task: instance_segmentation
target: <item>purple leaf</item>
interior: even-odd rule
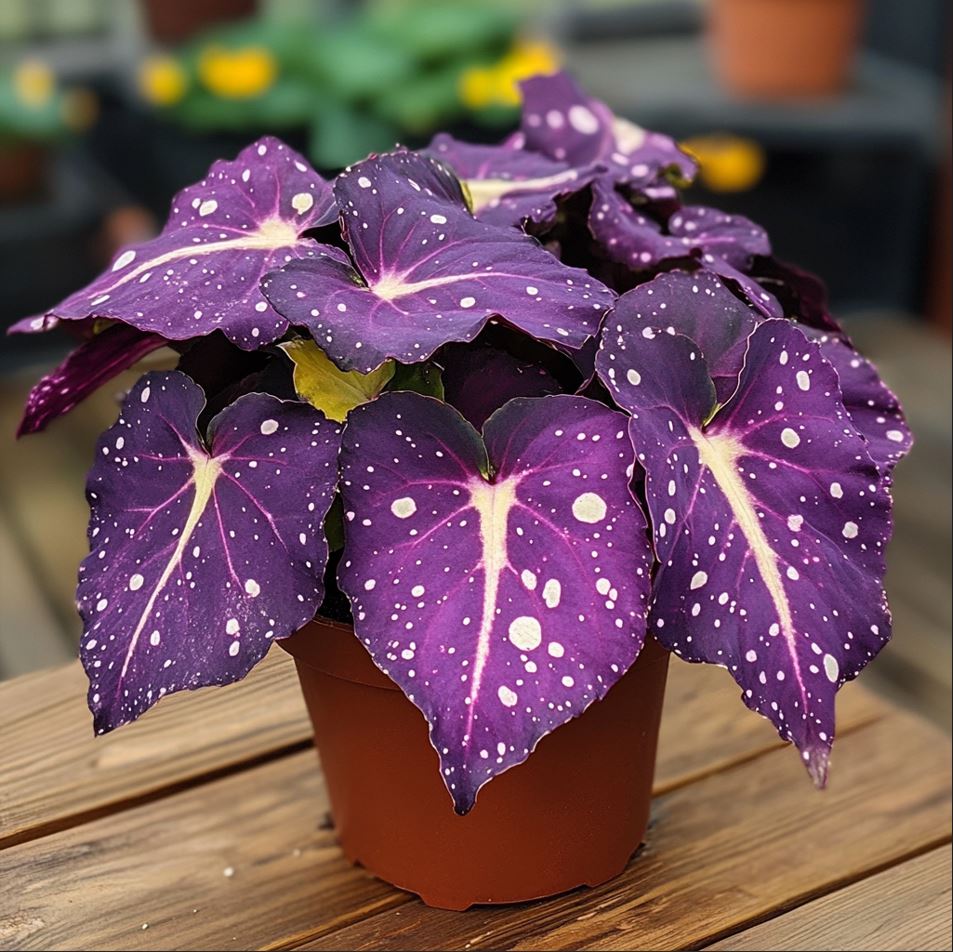
[[[439,361],[444,370],[445,401],[458,410],[467,421],[476,428],[482,427],[486,419],[511,399],[519,397],[537,397],[561,392],[560,384],[548,371],[535,362],[521,359],[495,347],[477,344],[450,344],[440,353]]]
[[[306,230],[331,222],[338,215],[330,187],[299,155],[274,138],[265,138],[243,150],[234,161],[216,161],[205,180],[180,192],[173,201],[170,217],[160,236],[148,242],[121,251],[104,274],[51,310],[48,317],[72,321],[95,317],[113,319],[172,340],[191,339],[220,329],[237,345],[249,351],[271,343],[285,332],[288,323],[272,309],[259,290],[260,277],[290,261],[320,257],[333,252],[302,236]],[[50,321],[34,319],[16,326],[18,330],[46,330]]]
[[[564,395],[512,401],[486,421],[484,439],[451,407],[418,395],[393,392],[355,410],[350,416],[342,451],[342,490],[346,519],[346,545],[339,578],[352,603],[356,632],[376,662],[423,712],[431,725],[431,740],[440,757],[442,776],[459,813],[468,812],[484,782],[526,759],[541,738],[600,699],[633,662],[643,642],[651,560],[644,519],[628,488],[633,461],[623,416],[591,400]]]
[[[466,188],[474,216],[478,219],[492,224],[520,226],[527,221],[540,225],[549,225],[556,217],[558,198],[580,191],[604,168],[597,165],[587,168],[573,168],[567,165],[507,144],[497,146],[477,145],[461,142],[442,132],[434,138],[426,151],[450,166]]]
[[[412,153],[400,152],[362,161],[337,178],[335,192],[357,270],[330,258],[297,261],[268,276],[262,286],[269,300],[291,323],[307,327],[320,347],[343,370],[372,371],[388,358],[411,364],[427,359],[442,343],[472,340],[491,316],[498,315],[536,338],[577,348],[596,332],[601,316],[613,302],[613,293],[582,270],[565,266],[526,235],[476,221],[466,209],[458,182],[438,161]]]
[[[81,565],[77,598],[84,625],[81,657],[90,681],[89,702],[98,734],[136,718],[167,693],[239,680],[265,655],[273,639],[289,636],[312,618],[323,597],[322,575],[328,552],[322,526],[335,490],[340,428],[305,404],[284,402],[264,394],[245,395],[212,420],[207,448],[195,428],[205,400],[201,389],[182,373],[147,373],[128,395],[117,423],[103,434],[88,481],[90,554]]]
[[[593,201],[589,218],[589,230],[610,259],[637,271],[654,269],[664,262],[695,258],[707,268],[738,284],[745,297],[767,317],[782,317],[783,312],[777,300],[741,269],[747,269],[755,257],[770,254],[770,245],[765,231],[748,219],[700,206],[691,206],[680,209],[669,218],[666,229],[653,219],[643,214],[607,180],[598,180],[593,187]]]
[[[690,273],[675,271],[662,274],[621,296],[613,312],[616,322],[626,327],[681,334],[691,339],[698,347],[704,357],[720,403],[726,402],[734,390],[743,364],[748,338],[762,317],[727,290],[714,273],[700,270]],[[853,424],[867,441],[870,457],[887,472],[908,452],[912,444],[912,437],[897,398],[882,382],[874,366],[850,347],[846,340],[804,327],[804,332],[819,343],[823,355],[837,371],[843,401]],[[612,377],[616,372],[610,365],[605,372]]]
[[[737,385],[737,378],[743,364],[748,338],[759,322],[759,315],[725,288],[718,276],[710,271],[699,270],[691,273],[676,271],[661,274],[621,296],[608,322],[610,328],[620,324],[629,332],[647,333],[664,331],[684,335],[696,344],[704,357],[716,390],[718,402],[726,402]],[[616,368],[609,363],[605,371],[610,381],[615,384]]]
[[[881,379],[874,365],[858,353],[841,338],[809,331],[808,336],[818,341],[824,356],[837,372],[845,406],[854,425],[866,439],[870,456],[887,474],[912,448],[913,439],[898,399]]]
[[[111,379],[166,343],[163,337],[153,334],[145,334],[124,324],[116,324],[93,336],[71,352],[59,366],[42,378],[32,389],[28,397],[23,417],[17,431],[17,436],[41,431],[54,419],[69,412],[83,399]]]
[[[830,313],[826,286],[820,278],[810,272],[771,257],[756,260],[751,269],[752,277],[760,286],[774,295],[780,303],[784,314],[812,327],[844,337],[844,331]]]
[[[752,334],[736,393],[717,413],[714,388],[701,351],[685,336],[646,331],[634,321],[613,321],[598,360],[599,373],[619,404],[631,412],[630,434],[646,474],[645,488],[660,566],[654,583],[653,632],[666,646],[689,661],[705,661],[726,666],[743,690],[745,704],[772,720],[782,737],[796,743],[816,784],[824,785],[834,729],[834,697],[839,686],[856,675],[886,642],[891,622],[882,585],[884,547],[890,535],[890,497],[861,437],[853,428],[841,402],[836,373],[816,346],[788,321],[765,321]]]
[[[680,149],[670,137],[643,129],[627,120],[615,116],[604,103],[585,94],[567,73],[561,72],[553,75],[533,77],[521,83],[524,104],[521,128],[526,148],[580,169],[599,162],[607,167],[611,181],[636,187],[657,199],[670,197],[675,191],[665,180],[668,175],[686,183],[693,179],[697,169],[695,161]]]

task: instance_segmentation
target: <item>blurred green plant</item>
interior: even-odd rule
[[[96,104],[91,94],[84,90],[59,88],[53,71],[40,60],[25,60],[14,68],[0,72],[0,147],[24,143],[41,144],[56,141],[88,126],[95,116]]]
[[[264,15],[207,32],[174,51],[145,59],[139,71],[139,89],[144,99],[163,115],[195,131],[278,131],[298,128],[307,131],[310,157],[320,168],[336,168],[400,142],[418,143],[438,128],[467,121],[495,127],[513,121],[520,100],[516,80],[535,73],[553,71],[559,66],[554,50],[544,43],[523,41],[518,35],[522,10],[499,0],[464,2],[449,0],[377,0],[338,16],[303,20]]]

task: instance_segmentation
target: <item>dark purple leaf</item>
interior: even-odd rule
[[[511,399],[518,397],[537,397],[561,392],[561,388],[557,380],[545,369],[534,362],[520,359],[501,349],[481,344],[451,344],[441,351],[439,361],[444,369],[443,379],[446,402],[459,411],[468,422],[477,428],[481,428],[487,418]]]
[[[717,210],[700,206],[686,206],[670,216],[666,228],[640,211],[606,179],[593,184],[593,200],[589,218],[590,232],[609,258],[637,271],[656,269],[661,263],[690,258],[697,259],[707,268],[737,283],[745,297],[767,317],[782,317],[783,313],[776,299],[743,271],[755,257],[770,254],[770,245],[763,229],[742,216],[728,215]]]
[[[651,560],[643,516],[627,487],[634,460],[623,415],[587,399],[563,395],[512,401],[486,421],[484,439],[450,407],[419,395],[395,392],[354,410],[349,419],[342,452],[342,484],[347,530],[339,581],[352,601],[356,632],[376,662],[426,715],[444,780],[460,813],[470,810],[483,783],[527,758],[541,738],[600,699],[633,662],[643,642]]]
[[[522,83],[523,99],[522,133],[526,148],[577,168],[599,163],[606,165],[611,181],[636,187],[655,199],[668,198],[675,191],[665,180],[672,175],[682,182],[690,182],[698,169],[694,160],[680,149],[670,137],[643,129],[629,121],[615,116],[604,103],[585,94],[567,73],[561,72],[553,75],[532,77]]]
[[[756,260],[751,269],[751,275],[758,284],[777,298],[786,316],[797,319],[800,323],[844,337],[844,332],[837,321],[830,313],[827,290],[822,280],[812,273],[771,257]]]
[[[195,428],[205,400],[201,389],[182,373],[147,373],[128,395],[117,423],[102,435],[88,481],[90,554],[81,565],[77,599],[85,627],[80,654],[90,681],[89,702],[98,734],[136,718],[167,693],[239,680],[266,654],[272,640],[289,636],[314,616],[323,596],[322,575],[328,552],[322,526],[335,490],[340,428],[305,404],[285,402],[264,394],[245,395],[211,421],[208,449]]]
[[[124,324],[116,324],[95,335],[72,351],[58,367],[40,379],[29,394],[23,416],[17,431],[18,436],[41,431],[54,419],[69,412],[83,399],[111,379],[166,343],[163,337],[153,334],[145,334]]]
[[[717,413],[715,392],[703,355],[688,337],[651,331],[633,321],[612,321],[598,360],[599,373],[618,403],[631,412],[630,434],[646,474],[645,487],[660,565],[654,582],[653,631],[666,646],[689,661],[706,661],[727,667],[743,690],[745,704],[772,720],[782,737],[796,743],[816,784],[824,785],[834,730],[834,698],[838,687],[858,674],[889,636],[890,618],[883,589],[884,547],[890,535],[890,497],[862,439],[851,424],[840,397],[836,373],[817,347],[788,321],[765,321],[753,332],[736,394]]]
[[[18,330],[49,330],[49,317],[72,321],[98,317],[114,319],[174,341],[202,336],[220,328],[236,345],[250,351],[270,343],[286,332],[287,322],[273,310],[259,290],[260,277],[290,261],[321,257],[335,253],[302,236],[306,230],[331,222],[338,215],[330,187],[299,155],[274,138],[265,138],[243,150],[234,161],[216,161],[205,180],[180,192],[173,201],[170,217],[159,237],[123,251],[116,256],[107,272],[51,310],[46,319],[36,318],[16,326]]]
[[[912,447],[913,439],[898,399],[881,379],[874,365],[858,353],[844,340],[830,335],[813,332],[808,334],[820,344],[821,351],[837,372],[844,403],[854,425],[866,439],[871,458],[888,473],[898,461],[906,455]]]
[[[724,287],[718,276],[710,271],[700,270],[690,273],[675,271],[661,274],[621,296],[608,320],[609,327],[621,325],[628,331],[677,333],[689,337],[698,347],[705,359],[720,402],[725,402],[734,390],[744,359],[748,338],[759,322],[759,315]],[[610,362],[605,371],[613,385],[616,369]],[[607,342],[611,333],[606,329]]]
[[[601,316],[613,302],[613,293],[582,270],[565,266],[525,234],[475,221],[466,208],[457,180],[438,161],[412,153],[399,152],[363,161],[340,175],[335,184],[335,192],[357,270],[330,258],[296,261],[267,277],[262,287],[271,302],[291,323],[307,327],[318,344],[341,369],[369,372],[391,357],[408,364],[426,360],[442,343],[473,339],[491,316],[499,314],[515,326],[537,338],[579,348],[597,329]]]
[[[520,226],[527,221],[540,225],[549,225],[556,216],[558,198],[579,191],[587,185],[603,167],[575,168],[508,144],[496,146],[464,143],[442,132],[434,138],[428,147],[427,152],[449,165],[465,186],[475,218],[492,224]]]

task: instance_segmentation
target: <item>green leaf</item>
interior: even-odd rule
[[[388,361],[369,374],[362,374],[356,371],[340,371],[312,340],[297,339],[278,345],[294,364],[293,381],[298,395],[334,421],[343,422],[350,410],[377,397],[394,375],[394,361]]]
[[[325,100],[312,119],[309,148],[309,157],[318,168],[328,170],[341,168],[359,160],[374,152],[383,152],[392,149],[400,137],[397,129],[386,120],[370,114],[365,110],[359,110],[342,103]]]
[[[386,389],[390,391],[400,390],[409,391],[443,400],[445,396],[441,368],[433,363],[428,362],[418,364],[408,365],[397,363],[392,377]]]

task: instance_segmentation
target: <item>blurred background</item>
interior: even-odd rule
[[[161,227],[172,193],[203,176],[209,165],[266,132],[282,136],[326,173],[397,142],[422,146],[440,128],[472,141],[497,141],[518,122],[519,78],[564,66],[619,114],[676,137],[700,159],[701,173],[687,200],[741,213],[768,227],[777,255],[820,273],[829,284],[833,308],[906,405],[918,445],[896,473],[896,529],[887,584],[895,614],[895,639],[872,666],[868,683],[951,728],[951,480],[950,5],[948,0],[608,0],[583,2],[419,0],[0,0],[0,322],[5,326],[54,304],[98,273],[119,245],[147,239]],[[4,339],[0,352],[0,679],[73,658],[80,627],[72,604],[76,567],[85,552],[84,476],[96,437],[116,416],[116,396],[137,374],[121,377],[47,432],[13,442],[21,407],[32,381],[66,352],[68,342],[53,335]]]

